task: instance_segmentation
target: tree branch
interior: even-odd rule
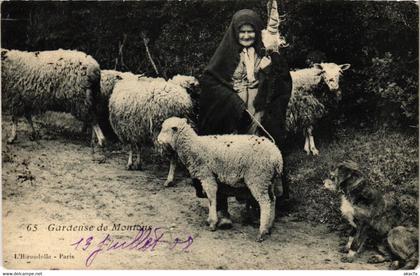
[[[149,40],[146,36],[144,32],[141,32],[142,40],[143,38],[143,43],[144,43],[147,55],[154,69],[156,74],[159,75],[160,75],[156,66],[155,62],[154,62],[148,47]]]

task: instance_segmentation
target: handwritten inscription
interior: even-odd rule
[[[135,237],[126,241],[122,241],[114,238],[108,233],[103,239],[98,239],[93,236],[82,237],[70,245],[76,250],[88,251],[88,256],[86,259],[85,264],[88,268],[98,255],[106,252],[118,250],[133,250],[142,252],[153,251],[164,245],[171,250],[177,250],[186,251],[193,244],[193,239],[190,235],[183,239],[176,237],[167,239],[167,231],[163,228],[149,228],[145,229],[143,228],[138,231]]]

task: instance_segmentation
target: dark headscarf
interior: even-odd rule
[[[253,10],[241,10],[234,14],[232,21],[220,44],[205,70],[200,81],[201,90],[199,108],[199,134],[204,135],[238,133],[246,133],[252,121],[246,110],[247,106],[232,87],[232,76],[240,61],[240,53],[244,47],[239,44],[239,29],[244,24],[249,24],[254,27],[256,36],[253,46],[261,58],[264,51],[261,36],[263,24],[259,16]],[[282,53],[270,53],[272,63],[268,73],[258,72],[259,83],[257,94],[253,104],[257,112],[264,111],[264,115],[261,122],[264,127],[274,138],[278,146],[283,139],[285,119],[287,106],[291,93],[292,83],[287,62]]]
[[[242,25],[248,24],[253,26],[255,33],[255,41],[252,47],[254,47],[256,52],[260,54],[262,49],[261,32],[263,25],[262,21],[258,14],[251,10],[247,9],[243,9],[235,13],[232,19],[232,21],[221,42],[211,59],[205,70],[206,71],[211,74],[224,84],[232,88],[231,79],[234,71],[238,65],[240,59],[239,55],[243,48],[243,46],[239,44],[239,30]]]

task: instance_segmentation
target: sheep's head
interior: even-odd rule
[[[179,130],[183,128],[188,124],[187,119],[184,118],[172,117],[165,120],[162,125],[162,128],[157,138],[158,143],[164,145],[170,145],[174,150],[175,146],[175,143],[179,134]]]
[[[198,87],[199,83],[197,79],[195,77],[191,76],[175,75],[170,81],[186,89],[189,95],[193,98],[198,98],[199,94],[199,90]]]
[[[177,75],[171,79],[172,81],[173,82],[179,85],[184,88],[189,89],[198,86],[198,81],[195,77],[191,76]]]
[[[326,84],[331,92],[335,93],[337,100],[341,100],[341,91],[339,87],[339,81],[340,77],[344,71],[350,68],[350,64],[346,64],[338,65],[334,63],[316,63],[312,66],[317,69],[321,70],[320,73],[322,79]]]

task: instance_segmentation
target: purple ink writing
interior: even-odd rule
[[[174,239],[164,239],[164,237],[167,232],[162,228],[142,228],[137,232],[136,236],[129,240],[123,241],[113,238],[109,233],[102,239],[97,239],[91,236],[85,239],[83,237],[71,245],[76,250],[80,248],[84,251],[89,250],[88,256],[86,259],[85,264],[88,268],[98,255],[102,253],[114,250],[134,250],[144,252],[149,251],[153,251],[159,247],[159,245],[166,244],[170,250],[174,250],[178,249],[186,252],[193,242],[193,238],[189,235],[185,240],[178,237]],[[97,244],[93,242],[99,240]]]

